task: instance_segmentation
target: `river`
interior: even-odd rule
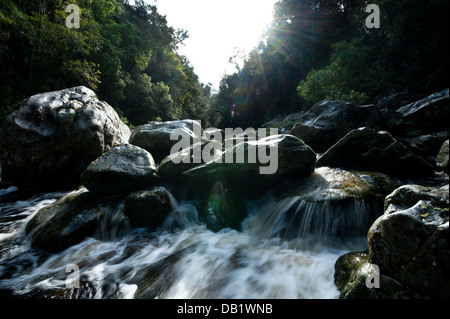
[[[179,202],[171,195],[173,213],[159,229],[151,232],[145,229],[132,229],[123,214],[123,205],[119,204],[111,207],[95,235],[59,253],[51,253],[31,248],[24,231],[26,223],[42,208],[54,202],[68,192],[55,192],[35,195],[23,199],[0,202],[0,297],[15,298],[75,298],[106,299],[151,298],[170,299],[175,298],[224,299],[334,299],[340,296],[334,282],[334,265],[338,257],[348,252],[367,249],[367,240],[364,231],[344,239],[329,235],[335,223],[327,223],[328,219],[337,218],[337,213],[325,214],[334,208],[326,204],[319,209],[326,217],[321,223],[326,228],[309,234],[287,231],[289,227],[280,235],[280,211],[285,211],[288,206],[297,205],[297,210],[318,211],[295,201],[284,202],[267,199],[246,202],[249,213],[241,231],[226,229],[216,233],[209,230],[198,221],[196,208],[188,202]],[[354,217],[361,215],[361,211],[368,208],[364,205],[352,205],[355,214],[350,214],[346,224],[364,223],[355,227],[366,227],[367,222]],[[16,188],[9,188],[0,194],[4,197],[16,192]],[[312,222],[310,217],[299,222],[303,224]]]

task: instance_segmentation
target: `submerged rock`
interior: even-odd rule
[[[133,191],[144,189],[154,186],[158,183],[159,179],[156,173],[156,166],[151,154],[135,145],[125,144],[120,146],[116,147],[105,153],[88,166],[82,175],[82,184],[91,192],[97,195],[103,195],[126,194]]]
[[[195,246],[189,246],[179,250],[156,262],[136,272],[129,282],[131,284],[137,285],[137,289],[134,295],[134,299],[146,299],[165,298],[168,291],[177,279],[179,275],[180,264],[185,257],[195,249]]]
[[[18,110],[9,115],[4,122],[0,140],[0,160],[2,167],[2,181],[11,183],[18,186],[37,187],[58,187],[79,186],[81,173],[89,164],[103,153],[116,145],[127,143],[131,133],[128,127],[121,121],[119,116],[113,108],[106,103],[98,100],[94,92],[87,88],[82,86],[54,92],[38,94],[23,101],[19,106]]]
[[[365,170],[385,173],[392,176],[403,177],[411,177],[434,176],[434,169],[431,165],[412,153],[409,149],[394,138],[387,131],[377,131],[368,127],[364,127],[350,132],[326,152],[317,162],[318,167],[326,166],[346,169]]]
[[[132,133],[130,140],[130,144],[138,146],[146,150],[152,154],[156,162],[158,163],[166,157],[170,155],[172,147],[180,141],[178,140],[171,140],[171,134],[178,134],[190,140],[192,145],[196,139],[200,140],[202,136],[202,129],[199,122],[191,120],[181,120],[183,121],[159,122],[152,122],[148,124],[137,127]]]
[[[448,186],[441,188],[431,188],[415,185],[405,185],[396,190],[386,198],[385,207],[385,213],[375,221],[368,233],[369,250],[364,254],[364,260],[358,260],[356,255],[348,255],[337,262],[335,279],[342,293],[341,298],[357,298],[363,296],[367,296],[375,298],[388,298],[396,295],[399,291],[401,296],[420,298],[428,297],[433,298],[449,298],[449,292],[449,201]],[[363,270],[371,265],[375,265],[379,268],[381,275],[381,290],[370,290],[363,279],[368,276],[368,272]]]
[[[95,200],[85,188],[81,188],[68,194],[49,206],[39,210],[36,214],[27,224],[25,230],[31,243],[31,247],[46,250],[52,252],[58,252],[77,244],[86,238],[93,235],[99,223],[102,212]]]
[[[160,226],[169,215],[172,209],[169,196],[166,189],[162,187],[156,187],[152,189],[135,192],[127,196],[124,203],[124,213],[129,219],[133,227],[142,228],[154,228]]]

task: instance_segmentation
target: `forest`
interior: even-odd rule
[[[149,122],[188,119],[201,119],[206,127],[257,127],[275,118],[307,109],[323,99],[348,101],[359,105],[372,103],[387,95],[399,92],[434,93],[449,86],[448,43],[448,0],[282,0],[275,3],[272,22],[264,34],[263,39],[246,57],[241,67],[236,63],[236,73],[223,76],[217,92],[208,84],[201,83],[187,57],[179,54],[179,48],[189,35],[188,30],[174,29],[158,11],[158,7],[139,0],[131,4],[126,0],[76,0],[81,12],[80,28],[70,30],[66,25],[66,8],[74,0],[0,0],[0,91],[0,122],[17,107],[20,101],[34,94],[82,85],[93,89],[101,99],[113,106],[127,125],[134,126]],[[380,8],[381,27],[368,29],[365,23],[368,14],[364,8],[373,3]],[[236,57],[230,57],[230,63],[234,62]]]

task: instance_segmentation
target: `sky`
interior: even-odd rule
[[[156,4],[160,14],[165,15],[169,25],[177,29],[183,29],[188,31],[189,36],[179,48],[179,53],[186,56],[194,68],[194,72],[198,75],[201,82],[206,84],[211,83],[214,89],[218,89],[220,81],[224,74],[233,74],[237,68],[228,62],[230,57],[234,55],[238,49],[242,50],[247,54],[257,46],[265,30],[272,20],[273,6],[277,0],[146,0],[150,4]]]

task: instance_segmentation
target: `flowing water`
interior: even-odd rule
[[[162,227],[153,232],[143,229],[132,229],[123,215],[123,203],[111,205],[94,236],[62,252],[50,254],[40,250],[32,249],[24,233],[25,226],[35,213],[67,193],[60,192],[37,195],[25,200],[0,203],[0,296],[20,298],[208,298],[239,299],[281,298],[285,299],[304,298],[336,298],[340,295],[334,283],[334,265],[338,257],[347,252],[366,249],[367,241],[366,237],[368,220],[361,218],[370,207],[362,201],[351,202],[344,208],[333,205],[326,201],[322,203],[309,203],[300,196],[285,196],[280,198],[272,194],[258,201],[246,201],[249,216],[243,223],[242,231],[226,229],[214,234],[198,221],[196,208],[188,202],[178,202],[170,193],[173,210]],[[77,265],[79,280],[74,288],[73,273],[69,272],[71,265]]]

